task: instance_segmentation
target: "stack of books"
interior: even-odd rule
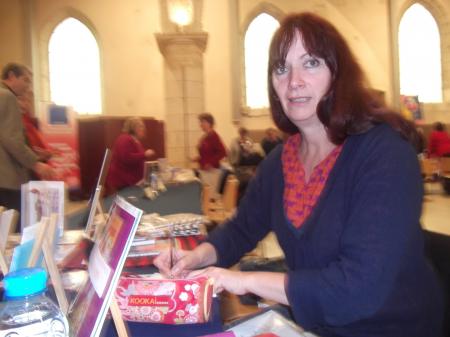
[[[152,264],[154,258],[162,251],[171,247],[178,249],[189,250],[194,248],[206,237],[206,229],[205,224],[207,220],[204,216],[190,213],[180,213],[163,216],[154,213],[143,216],[134,239],[125,265],[128,267],[147,266]]]

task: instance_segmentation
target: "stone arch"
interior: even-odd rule
[[[281,21],[285,15],[286,14],[274,5],[266,2],[261,2],[263,3],[260,3],[247,14],[246,18],[245,18],[241,27],[241,38],[242,42],[248,27],[254,18],[263,13],[266,13],[270,15],[279,21]]]
[[[285,13],[273,4],[265,2],[261,2],[252,9],[246,16],[241,25],[239,37],[240,66],[240,80],[242,85],[240,86],[241,90],[241,100],[243,104],[240,106],[245,107],[243,113],[246,115],[250,114],[246,107],[246,91],[245,68],[245,50],[244,45],[245,39],[245,35],[250,24],[259,14],[265,13],[273,17],[280,22],[284,17]],[[268,110],[264,109],[256,113],[264,115],[268,114]]]
[[[441,54],[442,79],[443,101],[446,102],[450,101],[450,26],[450,22],[447,11],[440,3],[432,0],[422,0],[418,1],[410,0],[404,2],[396,16],[395,29],[395,44],[398,40],[398,29],[401,19],[408,8],[417,3],[423,6],[428,10],[435,20],[440,34]],[[397,59],[393,61],[399,64],[398,54]]]
[[[49,70],[48,49],[51,35],[57,26],[66,19],[71,18],[77,19],[79,21],[87,27],[93,35],[97,43],[99,49],[100,67],[101,78],[103,73],[102,68],[102,47],[101,40],[93,22],[85,15],[81,12],[71,7],[67,7],[55,12],[51,17],[46,20],[44,25],[39,29],[38,36],[39,65],[40,91],[40,99],[43,101],[50,101],[50,95]],[[103,83],[103,77],[99,80]]]

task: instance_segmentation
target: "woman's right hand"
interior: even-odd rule
[[[146,158],[146,159],[150,159],[155,153],[155,151],[151,149],[146,149],[148,150],[145,150],[144,154]]]
[[[154,261],[154,264],[165,277],[174,278],[185,277],[191,270],[195,269],[195,264],[192,251],[189,251],[174,249],[171,251],[170,249],[166,249],[159,254]]]
[[[194,157],[189,157],[189,160],[192,162],[199,162],[200,158],[197,156],[192,156]]]
[[[49,165],[45,163],[38,161],[33,167],[33,171],[43,180],[55,180],[58,178],[55,169]]]
[[[163,251],[158,255],[154,261],[154,264],[164,276],[169,277],[184,278],[193,270],[213,264],[217,262],[217,257],[215,249],[210,243],[202,243],[193,250],[190,251],[174,249],[172,251],[169,249]]]

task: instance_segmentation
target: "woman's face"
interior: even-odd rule
[[[200,122],[200,127],[203,132],[209,132],[212,128],[211,124],[207,121],[203,119],[201,119]]]
[[[323,96],[327,93],[331,80],[331,73],[324,60],[309,54],[305,49],[300,32],[296,34],[295,38],[290,48],[286,57],[285,64],[274,68],[272,75],[272,83],[285,114],[294,125],[300,127],[306,123],[315,122],[320,122],[317,116],[317,106]]]
[[[134,131],[136,138],[140,139],[141,141],[144,137],[145,139],[146,130],[145,125],[142,123],[137,123],[135,127],[134,126]]]

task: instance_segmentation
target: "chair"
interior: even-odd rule
[[[239,186],[239,182],[234,175],[230,175],[227,179],[225,184],[224,191],[222,197],[222,207],[225,213],[232,215],[231,214],[235,211],[237,204],[238,190]]]
[[[439,173],[440,169],[439,160],[435,158],[422,158],[420,161],[421,172],[425,182],[434,181],[436,180],[436,175]]]
[[[429,184],[435,184],[439,182],[439,178],[438,180],[440,169],[439,160],[436,158],[423,158],[421,159],[420,160],[420,166],[423,179],[424,186],[425,192],[429,194],[432,193],[431,185]]]
[[[439,161],[439,165],[440,173],[443,174],[450,174],[450,157],[441,157]]]
[[[441,157],[439,160],[439,179],[442,185],[443,190],[449,195],[450,195],[450,157]]]
[[[221,223],[232,216],[234,214],[237,204],[239,182],[234,175],[229,174],[226,179],[223,190],[223,194],[221,195],[220,199],[212,201],[210,197],[211,193],[211,187],[207,185],[203,186],[202,206],[204,214],[212,221],[217,223]]]

